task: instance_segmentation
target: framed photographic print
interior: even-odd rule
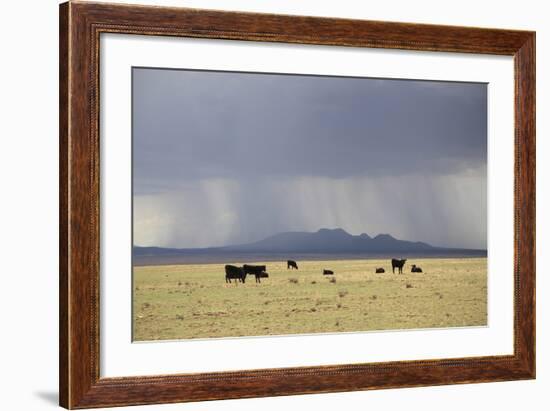
[[[195,9],[70,2],[60,5],[60,405],[70,409],[525,379],[535,378],[535,32],[215,11]]]

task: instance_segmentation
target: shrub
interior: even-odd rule
[[[331,277],[329,281],[331,283],[336,283],[336,278],[335,277]]]
[[[298,279],[296,278],[289,278],[289,282],[293,284],[298,284]]]

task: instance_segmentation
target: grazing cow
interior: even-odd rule
[[[267,272],[263,271],[259,272],[254,272],[253,275],[255,276],[256,282],[257,283],[261,283],[261,278],[268,278],[269,276],[269,274]]]
[[[415,266],[417,265],[412,265],[411,272],[416,273],[421,273],[423,272],[421,268],[422,267]]]
[[[331,270],[329,270],[323,269],[323,275],[332,275],[335,273]]]
[[[384,268],[376,268],[375,273],[385,273],[385,272]]]
[[[268,278],[269,276],[269,274],[267,272],[263,271],[257,276],[258,282],[262,282],[260,280],[260,278]]]
[[[398,273],[402,274],[403,272],[403,266],[405,265],[406,259],[393,259],[391,260],[392,266],[392,272],[395,273],[395,268],[398,268]]]
[[[243,266],[243,270],[248,274],[252,274],[259,273],[263,271],[266,271],[266,266],[264,265],[252,265],[244,264]]]
[[[287,269],[293,268],[294,269],[298,269],[298,265],[297,265],[296,261],[291,260],[287,260]]]
[[[243,267],[245,274],[251,274],[255,276],[257,284],[261,282],[260,278],[267,278],[268,276],[266,272],[266,265],[258,266],[244,264]],[[263,276],[262,277],[262,273],[267,275]]]
[[[235,279],[235,283],[237,283],[237,279],[238,280],[244,283],[245,283],[246,275],[246,273],[242,267],[238,267],[231,265],[225,265],[225,274],[226,272],[225,279],[227,284],[227,282],[231,283],[231,279]]]

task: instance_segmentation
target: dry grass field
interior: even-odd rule
[[[133,283],[133,333],[134,341],[292,334],[320,333],[442,327],[481,326],[487,324],[487,258],[456,258],[452,259],[410,259],[405,266],[404,275],[392,274],[390,260],[358,260],[298,261],[299,270],[287,270],[285,262],[249,262],[253,264],[266,264],[269,277],[257,285],[253,276],[248,276],[245,284],[225,284],[224,264],[211,264],[135,267]],[[421,266],[425,273],[410,273],[411,263]],[[334,270],[335,276],[322,276],[323,268]],[[386,274],[374,274],[375,267],[385,267]]]

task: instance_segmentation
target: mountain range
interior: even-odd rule
[[[315,232],[288,232],[280,233],[252,243],[219,247],[199,248],[170,248],[133,246],[133,265],[142,265],[194,263],[245,261],[265,261],[293,259],[357,259],[361,258],[404,257],[483,257],[487,255],[487,250],[436,247],[423,242],[400,240],[388,234],[382,234],[372,237],[364,233],[359,235],[353,235],[340,228],[332,229],[323,228]]]

